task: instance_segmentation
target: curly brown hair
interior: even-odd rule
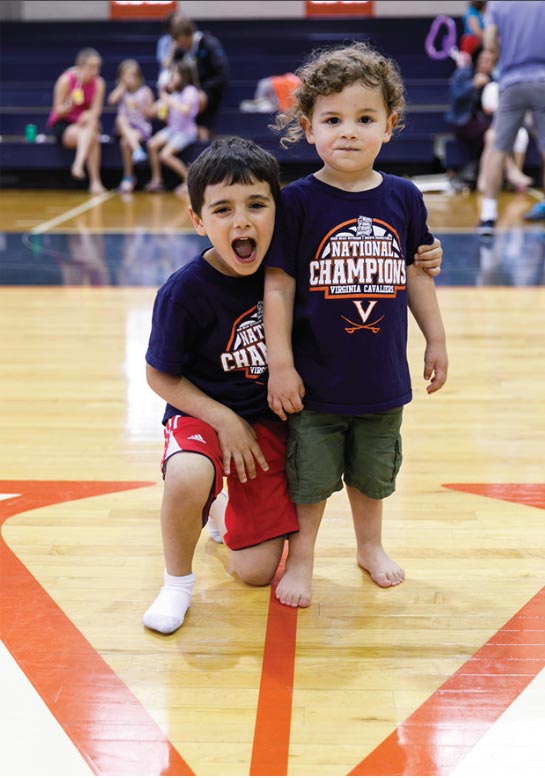
[[[303,116],[311,119],[317,98],[340,92],[346,87],[358,82],[369,88],[380,88],[388,115],[396,114],[395,129],[400,130],[403,126],[401,121],[405,108],[405,89],[398,65],[394,60],[383,55],[364,42],[355,42],[339,47],[315,50],[296,72],[301,80],[301,84],[295,93],[294,105],[286,111],[278,114],[274,124],[269,126],[276,132],[284,133],[280,143],[285,148],[289,144],[297,142],[305,135],[300,121]]]

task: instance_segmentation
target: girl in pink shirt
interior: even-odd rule
[[[84,48],[77,54],[75,66],[62,73],[57,80],[54,89],[53,106],[47,124],[62,146],[76,149],[75,159],[71,167],[71,173],[74,178],[81,180],[85,179],[85,167],[89,177],[89,191],[94,194],[105,192],[100,176],[100,166],[101,158],[100,135],[101,128],[100,119],[103,107],[105,90],[105,82],[99,74],[102,62],[101,58],[97,51],[91,48]]]

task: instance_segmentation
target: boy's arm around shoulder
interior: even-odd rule
[[[410,309],[426,341],[423,376],[425,380],[432,380],[426,389],[429,394],[436,392],[444,385],[447,379],[448,367],[448,359],[446,347],[446,335],[439,307],[434,280],[422,269],[412,264],[407,267],[408,300]]]
[[[293,309],[295,290],[295,279],[279,268],[267,267],[265,275],[264,310],[264,324],[269,372],[268,391],[268,405],[281,419],[286,420],[286,413],[294,413],[302,410],[305,391],[302,381],[294,366],[292,343]]]
[[[433,243],[420,245],[417,250],[414,256],[414,261],[415,265],[424,269],[430,276],[436,276],[440,274],[442,261],[443,252],[441,243],[438,238],[434,238]]]
[[[146,362],[146,378],[151,389],[166,402],[190,416],[201,419],[212,427],[217,433],[223,457],[223,468],[225,476],[230,474],[232,461],[241,482],[246,482],[248,477],[253,479],[256,474],[256,461],[264,471],[268,470],[268,464],[256,440],[256,435],[253,427],[228,407],[214,399],[202,391],[190,381],[182,376],[171,375],[158,370]]]

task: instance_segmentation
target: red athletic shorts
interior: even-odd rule
[[[295,508],[288,496],[285,469],[285,453],[287,426],[281,422],[261,421],[253,425],[257,435],[257,441],[269,466],[269,470],[264,472],[256,462],[256,477],[242,484],[236,473],[226,476],[229,498],[225,516],[226,532],[223,540],[230,549],[236,550],[256,545],[268,540],[290,534],[299,530]],[[167,459],[174,454],[185,451],[203,454],[212,462],[215,470],[215,481],[211,489],[209,499],[203,510],[203,527],[207,522],[210,505],[223,488],[223,460],[218,438],[214,429],[203,421],[192,417],[174,416],[169,419],[164,429],[165,443],[164,452],[161,464],[163,473]]]

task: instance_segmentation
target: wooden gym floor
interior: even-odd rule
[[[545,248],[543,225],[526,225],[521,218],[538,194],[503,195],[498,235],[482,241],[473,233],[479,210],[475,194],[426,194],[432,230],[442,239],[445,255],[438,291],[448,333],[450,376],[444,391],[428,398],[421,378],[423,346],[419,332],[412,326],[409,348],[415,398],[406,411],[403,429],[404,461],[395,495],[385,502],[385,547],[407,570],[407,582],[389,591],[376,588],[356,565],[348,501],[343,492],[330,499],[318,540],[313,605],[299,612],[277,604],[269,588],[249,588],[231,575],[227,550],[201,535],[195,562],[197,581],[190,611],[182,630],[167,638],[144,630],[140,618],[160,587],[163,565],[159,525],[162,404],[144,383],[144,357],[155,290],[170,273],[203,246],[188,226],[185,201],[171,194],[91,197],[80,191],[4,191],[0,220],[0,522],[1,616],[0,670],[2,735],[0,775],[369,775],[542,776],[545,772]]]

